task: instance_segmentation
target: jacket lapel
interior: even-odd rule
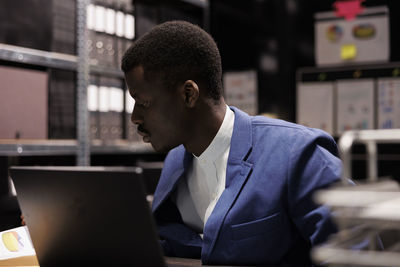
[[[228,212],[234,203],[241,189],[245,183],[252,168],[252,164],[246,161],[251,152],[252,144],[252,138],[251,119],[248,115],[233,107],[230,108],[235,112],[234,130],[232,136],[230,150],[227,167],[225,189],[217,203],[213,211],[208,219],[204,229],[204,236],[202,254],[202,258],[203,264],[207,264],[216,241],[221,227]]]
[[[166,200],[177,185],[179,180],[185,173],[193,158],[193,156],[185,150],[183,146],[181,146],[176,149],[178,149],[177,156],[173,161],[177,163],[181,163],[172,170],[165,171],[160,178],[159,184],[157,186],[156,191],[154,194],[155,198],[153,199],[152,210],[154,212],[159,208],[162,203]]]

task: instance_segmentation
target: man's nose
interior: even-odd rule
[[[141,124],[143,123],[143,119],[141,115],[140,113],[139,115],[139,113],[135,107],[134,108],[131,115],[131,122],[134,124]]]

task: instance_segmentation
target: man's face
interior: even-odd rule
[[[163,83],[159,75],[152,76],[151,81],[147,81],[144,77],[144,72],[143,67],[139,66],[124,74],[126,81],[131,96],[135,99],[135,103],[131,118],[131,121],[138,126],[138,133],[143,137],[143,142],[150,142],[154,149],[159,152],[166,152],[175,147],[183,143],[185,134],[185,111],[184,106],[177,90],[168,90]]]

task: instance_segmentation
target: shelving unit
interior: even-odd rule
[[[344,115],[350,117],[357,114],[363,116],[361,107],[357,102],[357,94],[353,94],[353,100],[349,101],[345,98],[340,99],[339,90],[340,85],[348,83],[346,87],[341,88],[343,94],[346,90],[365,89],[371,98],[371,106],[369,107],[370,117],[372,121],[366,128],[350,129],[353,130],[367,130],[381,129],[387,125],[393,125],[387,128],[396,128],[397,103],[400,103],[400,98],[396,97],[397,93],[400,93],[400,87],[395,85],[390,88],[387,85],[386,81],[393,81],[393,84],[400,84],[400,62],[389,62],[387,63],[365,64],[350,64],[343,66],[319,67],[309,67],[299,69],[296,74],[297,94],[297,122],[309,126],[323,129],[322,127],[330,123],[331,127],[324,128],[338,140],[342,135],[344,122],[347,118]],[[400,181],[400,169],[397,167],[400,160],[398,153],[399,144],[378,144],[377,148],[380,152],[377,156],[377,162],[379,162],[379,173],[385,175],[394,174],[394,178]],[[367,177],[366,168],[368,161],[367,150],[358,144],[353,147],[351,152],[353,160],[351,168],[354,170],[352,178],[358,179]],[[392,114],[388,116],[384,107],[390,106]],[[390,119],[393,123],[384,124],[384,118]],[[365,80],[371,84],[368,88],[364,88]],[[312,101],[301,101],[302,97],[312,99]],[[340,105],[339,101],[346,101],[349,105]],[[389,91],[394,93],[391,98],[388,93]],[[358,93],[364,90],[357,90]],[[304,103],[309,103],[309,105],[304,105]],[[325,113],[330,108],[329,113]],[[318,118],[314,122],[313,118]],[[393,100],[392,104],[388,103]],[[353,105],[355,109],[351,109]],[[359,124],[361,126],[367,125]]]
[[[101,140],[90,140],[88,128],[87,91],[89,75],[97,77],[107,77],[121,80],[122,85],[124,76],[122,71],[116,68],[99,64],[93,60],[89,60],[87,53],[86,7],[89,2],[88,0],[65,1],[65,9],[56,12],[63,12],[63,18],[75,21],[76,35],[74,40],[69,40],[67,44],[71,46],[66,51],[74,51],[74,41],[77,55],[71,54],[47,51],[3,43],[0,43],[0,65],[11,66],[21,69],[39,69],[49,77],[48,84],[49,91],[52,85],[50,77],[56,72],[70,73],[67,79],[77,79],[74,92],[75,96],[74,104],[75,108],[75,121],[77,130],[76,139],[45,139],[41,140],[15,139],[0,139],[0,201],[10,195],[10,189],[8,171],[8,166],[16,164],[26,164],[27,159],[31,164],[43,164],[47,162],[53,162],[48,164],[65,164],[90,165],[90,161],[93,157],[102,159],[111,155],[124,161],[120,164],[134,164],[139,158],[150,156],[157,156],[151,146],[142,142],[134,142],[126,140],[114,140],[105,142]],[[71,28],[71,26],[56,29],[60,31]],[[74,16],[68,16],[66,12],[75,12]],[[71,90],[61,84],[60,88],[64,90]],[[58,43],[57,49],[62,49],[62,44]],[[57,7],[64,4],[56,3]],[[112,164],[119,164],[114,160]]]
[[[78,75],[87,68],[90,75],[94,77],[104,77],[123,80],[124,74],[120,69],[99,64],[95,58],[87,58],[82,53],[86,48],[88,37],[86,33],[98,33],[95,29],[87,30],[86,15],[87,17],[86,8],[88,4],[92,4],[102,6],[105,8],[116,8],[116,11],[131,12],[136,16],[136,10],[130,8],[128,2],[113,2],[98,0],[75,0],[75,4],[71,5],[67,2],[59,12],[64,12],[62,15],[66,16],[65,12],[69,12],[75,7],[75,25],[76,33],[75,38],[77,54],[78,55],[47,51],[12,45],[4,43],[0,43],[0,63],[23,68],[38,68],[49,71],[54,70],[60,70],[75,73]],[[79,152],[79,132],[75,140],[53,140],[55,139],[30,141],[30,140],[0,140],[0,156],[37,155],[59,154],[68,155],[76,153],[77,157],[86,157],[88,153],[84,152]],[[89,149],[89,154],[94,153],[101,153],[105,151],[119,153],[134,153],[137,151],[141,153],[154,153],[151,147],[141,142],[130,142],[126,140],[114,140],[114,142],[102,142],[99,140],[92,140]],[[209,25],[209,0],[176,0],[184,5],[190,6],[196,9],[202,10],[204,26],[206,29]],[[87,79],[83,84],[85,88],[78,89],[82,85],[76,84],[76,120],[78,125],[82,111],[87,110],[86,99],[86,94],[82,95],[88,84]],[[84,137],[88,135],[88,129],[84,127],[84,131],[80,131],[80,135]],[[80,145],[86,146],[89,139]],[[88,125],[87,119],[82,123]],[[63,47],[58,46],[57,50]],[[85,101],[80,101],[83,97]],[[118,141],[118,145],[114,144]]]
[[[74,55],[45,51],[0,43],[0,60],[28,66],[37,66],[47,68],[77,72],[78,68],[78,56]],[[0,139],[0,155],[4,156],[9,155],[20,155],[19,150],[9,149],[13,146],[18,147],[24,147],[24,155],[28,150],[30,154],[41,155],[51,153],[56,153],[69,154],[78,152],[76,140],[60,141],[55,140],[43,141],[29,141],[28,144],[23,140],[24,145],[20,146],[20,141],[16,140],[12,141],[8,140],[5,145]],[[120,142],[119,146],[106,144],[97,141],[90,146],[96,151],[121,152],[130,152],[139,151],[149,153],[153,151],[151,147],[140,142]],[[90,74],[123,79],[124,76],[122,71],[118,69],[108,67],[89,64],[89,70]],[[79,109],[83,110],[87,108],[86,105]],[[82,134],[86,135],[87,131]],[[77,116],[80,116],[78,111]]]
[[[36,156],[65,155],[76,155],[78,150],[78,142],[75,140],[0,140],[0,157]],[[112,144],[103,145],[101,142],[95,141],[91,143],[91,149],[90,147],[91,154],[123,154],[146,153],[154,153],[151,145],[144,143],[135,143],[123,141],[119,141]]]
[[[119,68],[120,61],[124,52],[138,34],[137,30],[138,24],[136,20],[147,21],[146,12],[140,14],[137,7],[133,8],[139,1],[124,0],[119,1],[107,0],[52,0],[45,10],[33,10],[24,14],[34,29],[41,28],[44,33],[25,42],[26,31],[21,29],[25,26],[19,21],[13,21],[14,14],[19,14],[19,0],[8,6],[11,12],[7,18],[2,18],[6,29],[14,35],[14,39],[0,38],[0,66],[4,67],[5,73],[13,72],[13,79],[8,88],[18,98],[21,93],[14,91],[13,82],[26,79],[21,74],[37,75],[41,76],[40,90],[34,90],[35,85],[24,82],[17,85],[28,89],[23,92],[41,92],[41,100],[32,107],[48,103],[42,114],[47,114],[46,118],[41,116],[41,125],[47,125],[48,130],[41,131],[41,137],[33,137],[18,128],[11,127],[6,136],[13,139],[0,139],[0,217],[4,218],[0,227],[11,227],[13,223],[19,223],[19,216],[17,204],[9,210],[2,203],[9,203],[8,198],[13,198],[12,203],[17,201],[11,195],[11,185],[9,181],[8,168],[12,165],[70,165],[133,166],[139,162],[161,162],[165,158],[165,153],[155,153],[150,144],[143,143],[129,121],[129,112],[132,106],[126,102],[129,97],[126,93],[123,73]],[[194,20],[203,21],[203,27],[209,30],[209,0],[177,0],[173,3],[159,3],[165,7],[161,15],[153,22],[157,24],[167,20],[188,18],[195,16]],[[110,13],[114,12],[114,30],[110,31],[105,28],[89,27],[86,20],[89,12],[86,8],[90,5],[92,9],[102,9],[105,24]],[[123,99],[123,110],[100,110],[100,94],[101,88],[118,92]],[[88,110],[88,94],[90,85],[98,88],[98,110]],[[19,117],[25,119],[37,114],[34,109],[27,109],[24,104],[20,107],[29,113]],[[28,8],[37,8],[48,1],[40,0],[30,4]],[[134,29],[126,30],[126,23],[134,16]],[[111,118],[111,123],[107,134],[102,135],[104,123],[109,123]],[[123,33],[117,31],[118,20],[122,17]],[[175,2],[185,9],[179,11],[175,9]],[[96,123],[97,131],[93,136],[92,123]],[[113,126],[117,127],[117,134],[112,135]],[[12,112],[19,112],[15,107]],[[30,97],[25,95],[24,101]],[[144,26],[143,31],[149,30]]]
[[[297,95],[296,121],[301,124],[322,129],[339,138],[343,132],[347,130],[364,130],[368,129],[397,128],[394,124],[386,126],[379,122],[379,116],[383,114],[381,106],[387,102],[387,99],[380,100],[381,94],[386,92],[381,91],[379,82],[383,79],[392,79],[394,84],[391,90],[395,93],[393,101],[397,101],[392,108],[392,116],[398,113],[396,103],[400,101],[400,93],[397,99],[397,84],[400,84],[400,62],[392,62],[388,63],[355,65],[325,67],[309,67],[299,69],[296,73]],[[369,112],[369,115],[364,117],[360,116],[363,112],[361,105],[363,104],[370,108],[363,113]],[[355,101],[344,101],[346,97],[353,97]],[[363,102],[356,102],[363,98]],[[354,91],[358,86],[360,90]],[[363,123],[362,119],[367,121]],[[309,101],[312,97],[313,101]]]
[[[0,43],[0,60],[21,64],[35,66],[39,66],[47,68],[51,68],[70,71],[77,71],[77,55],[62,54],[64,53],[51,52],[34,49]],[[89,65],[89,70],[91,74],[97,75],[101,75],[118,78],[124,78],[123,72],[118,69],[90,64]]]
[[[304,67],[297,70],[296,75],[296,79],[297,83],[302,82],[314,82],[335,81],[339,79],[357,79],[368,78],[391,77],[400,77],[400,62],[387,62],[389,63],[369,64],[351,64],[343,66],[319,67]]]
[[[28,66],[40,67],[70,71],[76,72],[78,68],[78,57],[75,55],[44,51],[0,43],[0,60]],[[78,140],[58,140],[54,139],[42,140],[24,140],[12,139],[10,140],[0,139],[0,157],[38,156],[60,155],[58,156],[78,155],[79,151]],[[154,153],[150,145],[142,142],[131,142],[124,140],[117,140],[114,142],[104,143],[99,140],[92,140],[90,147],[90,154],[96,155],[101,154],[135,154],[139,153],[143,154]],[[118,69],[90,64],[89,69],[90,74],[123,79],[124,76],[122,71]],[[86,109],[86,105],[84,105],[83,109]]]

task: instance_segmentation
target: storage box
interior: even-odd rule
[[[315,45],[316,63],[318,66],[339,65],[357,63],[370,63],[385,62],[389,61],[390,52],[389,29],[389,9],[385,6],[380,7],[366,8],[353,20],[346,20],[343,18],[336,17],[334,12],[320,12],[315,14]]]

